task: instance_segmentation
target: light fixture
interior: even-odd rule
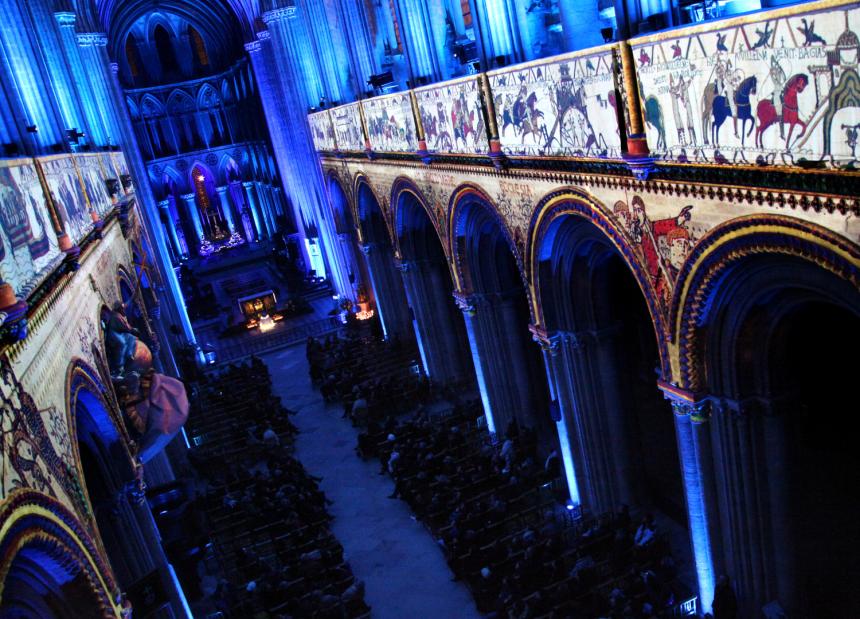
[[[271,316],[267,313],[260,314],[259,323],[259,328],[261,332],[266,332],[271,330],[275,327],[275,323]]]
[[[376,312],[372,309],[368,310],[363,310],[356,313],[355,316],[357,320],[364,321],[371,319]]]

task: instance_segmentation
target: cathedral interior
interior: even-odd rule
[[[860,618],[860,453],[846,428],[856,367],[847,353],[860,347],[860,2],[846,0],[0,0],[0,618],[429,619]]]

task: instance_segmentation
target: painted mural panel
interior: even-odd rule
[[[130,173],[126,158],[122,151],[116,151],[112,153],[112,157],[114,162],[114,166],[117,171],[121,176],[130,174]]]
[[[112,156],[112,153],[108,152],[103,152],[98,155],[105,179],[118,179],[119,175]]]
[[[603,47],[517,68],[488,73],[500,143],[504,154],[519,156],[570,156],[621,158],[621,137],[618,124],[613,47]]]
[[[112,208],[110,196],[107,189],[106,180],[103,169],[100,163],[100,154],[84,154],[82,155],[76,155],[76,159],[84,186],[92,208],[98,213],[100,217],[104,217]]]
[[[336,143],[340,151],[365,151],[365,140],[361,120],[360,103],[352,103],[330,109],[330,116],[334,127]]]
[[[334,151],[337,147],[334,129],[329,112],[327,110],[308,115],[308,118],[313,138],[315,149],[319,151]]]
[[[680,161],[790,166],[803,165],[849,168],[857,167],[857,148],[860,131],[860,36],[860,5],[847,3],[837,8],[831,2],[808,5],[721,22],[708,31],[689,30],[631,41],[636,65],[649,148],[661,158]]]
[[[0,161],[0,280],[10,283],[19,298],[26,298],[63,257],[58,247],[35,162],[31,160]]]
[[[37,160],[43,171],[49,194],[58,214],[62,220],[66,231],[73,242],[77,244],[93,229],[93,223],[88,202],[84,194],[72,154],[50,157],[41,158]]]
[[[413,152],[417,150],[417,138],[410,93],[406,92],[364,100],[362,106],[371,149],[380,152]]]
[[[472,77],[414,91],[417,102],[427,148],[429,152],[471,154],[487,154],[489,145],[482,103],[480,77]]]
[[[560,174],[552,180],[528,173],[476,174],[461,166],[426,166],[412,162],[396,166],[363,160],[348,160],[349,176],[364,174],[379,195],[390,195],[392,185],[396,179],[404,176],[414,180],[427,204],[434,224],[442,236],[446,235],[450,214],[447,210],[452,195],[457,188],[467,183],[478,187],[491,198],[522,257],[536,206],[547,195],[566,186],[580,187],[593,197],[597,206],[623,235],[642,269],[651,283],[656,305],[666,319],[681,266],[703,236],[712,229],[733,219],[755,214],[769,214],[793,217],[813,223],[838,233],[856,243],[860,241],[860,219],[833,209],[804,208],[798,194],[773,192],[766,197],[753,193],[733,195],[710,191],[711,187],[696,186],[666,182],[645,182],[594,175]],[[390,205],[382,204],[387,217],[391,218]]]

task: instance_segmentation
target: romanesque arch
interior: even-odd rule
[[[665,368],[663,332],[653,290],[625,233],[606,213],[604,207],[576,188],[562,188],[551,193],[538,203],[529,235],[528,264],[538,325],[534,331],[547,348],[552,378],[571,447],[577,485],[572,491],[579,494],[584,505],[597,513],[615,508],[622,503],[664,513],[683,523],[684,517],[683,493],[671,410],[656,385]]]
[[[694,443],[703,486],[714,490],[702,496],[710,521],[715,569],[732,575],[747,614],[778,598],[790,615],[852,616],[860,611],[852,589],[858,571],[844,570],[859,550],[856,537],[844,536],[860,506],[855,489],[860,481],[860,458],[850,436],[841,431],[847,411],[855,409],[851,364],[842,363],[860,346],[860,250],[843,238],[803,220],[781,216],[758,215],[734,219],[714,229],[701,239],[682,268],[672,313],[680,385],[699,403],[693,431],[709,440]]]
[[[451,245],[450,251],[458,285],[458,302],[464,311],[467,330],[474,355],[473,361],[480,370],[477,375],[490,432],[504,432],[512,422],[536,429],[540,450],[547,454],[558,446],[556,425],[550,416],[550,397],[543,360],[538,346],[533,342],[529,329],[532,319],[526,281],[521,270],[522,260],[505,224],[490,198],[478,186],[468,185],[456,189],[451,199],[449,236]]]
[[[359,176],[356,180],[354,194],[357,229],[361,242],[361,247],[367,267],[368,275],[375,296],[376,306],[384,333],[388,336],[396,336],[405,341],[412,341],[415,337],[402,277],[395,264],[395,251],[390,229],[375,192],[365,177]]]
[[[414,315],[415,329],[426,372],[431,380],[441,383],[463,382],[470,385],[474,382],[474,368],[463,317],[454,302],[452,273],[446,252],[445,225],[444,215],[438,219],[426,205],[420,193],[411,181],[397,179],[392,192],[392,206],[401,260],[401,269],[409,305]]]
[[[94,541],[72,512],[55,499],[31,490],[16,490],[4,501],[0,513],[0,617],[36,616],[48,619],[71,619],[84,616],[118,617],[120,612],[119,590]]]

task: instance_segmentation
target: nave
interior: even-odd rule
[[[413,518],[409,509],[404,503],[387,498],[394,488],[391,479],[380,474],[377,462],[359,459],[355,449],[359,432],[342,416],[342,407],[324,401],[318,389],[313,389],[308,378],[308,365],[301,345],[263,356],[274,377],[293,376],[294,380],[276,382],[274,392],[297,413],[293,419],[299,431],[296,440],[296,456],[311,474],[323,478],[319,486],[333,503],[327,509],[334,518],[331,524],[332,531],[339,540],[356,576],[366,584],[365,597],[374,618],[437,617],[468,619],[479,617],[466,587],[461,582],[455,582],[434,539],[422,525]]]

